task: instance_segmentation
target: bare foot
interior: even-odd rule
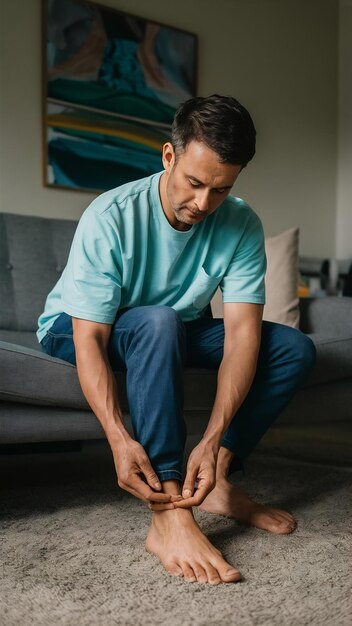
[[[224,560],[220,551],[213,546],[203,533],[194,519],[191,509],[175,509],[153,512],[152,523],[145,544],[146,550],[156,555],[170,574],[177,576],[183,576],[188,582],[200,582],[214,584],[236,582],[241,579],[241,573]]]
[[[240,488],[233,486],[225,477],[217,480],[216,486],[210,493],[198,508],[204,511],[232,518],[239,522],[259,528],[277,534],[288,534],[293,532],[297,524],[293,516],[287,512],[274,508],[259,504],[250,499]]]

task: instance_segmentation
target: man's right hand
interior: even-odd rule
[[[172,502],[181,499],[180,496],[173,496],[164,493],[160,493],[162,487],[146,453],[143,447],[136,441],[131,438],[124,438],[122,442],[111,445],[118,479],[118,485],[122,488],[143,501],[163,504],[163,508],[174,508]],[[143,474],[147,482],[142,479]]]
[[[172,502],[181,498],[172,496],[160,492],[162,488],[157,476],[143,447],[128,435],[122,421],[122,412],[119,403],[115,377],[108,359],[107,348],[111,331],[111,325],[79,319],[72,317],[77,369],[82,390],[92,410],[99,420],[107,436],[113,455],[118,478],[118,485],[143,501],[158,503],[158,506],[165,508],[174,508]],[[143,475],[147,482],[143,481]]]

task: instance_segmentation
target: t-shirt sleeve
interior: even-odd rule
[[[72,244],[67,265],[63,274],[63,284],[61,300],[62,310],[69,315],[83,319],[110,324],[114,322],[121,300],[121,277],[122,271],[121,254],[116,226],[110,223],[107,215],[88,210],[81,216]]]
[[[258,216],[250,208],[250,213],[245,225],[242,236],[238,244],[225,274],[220,284],[222,294],[223,302],[243,302],[265,304],[265,283],[266,259],[263,227]]]

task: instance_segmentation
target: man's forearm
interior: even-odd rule
[[[105,350],[99,343],[95,337],[85,337],[84,340],[76,345],[76,361],[78,374],[82,390],[92,410],[100,422],[111,445],[119,440],[129,438],[129,436],[123,423],[122,412],[119,402],[116,381]]]
[[[235,345],[231,346],[227,346],[225,341],[224,355],[218,371],[217,390],[214,404],[208,425],[204,434],[203,439],[216,448],[220,446],[220,442],[222,437],[245,398],[251,386],[255,374],[259,349],[259,344],[252,345],[248,340],[248,336],[237,340]]]
[[[73,318],[73,333],[78,374],[82,390],[89,404],[103,427],[112,451],[119,486],[138,498],[145,501],[171,504],[173,495],[162,493],[162,486],[142,445],[131,437],[123,424],[122,413],[118,399],[116,381],[108,357],[108,346],[111,330],[110,325]]]

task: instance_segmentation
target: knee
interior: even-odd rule
[[[304,353],[303,351],[304,366],[307,373],[309,373],[314,367],[316,360],[316,355],[317,353],[316,348],[312,340],[308,337],[302,333],[304,341]]]
[[[292,359],[297,365],[300,371],[308,374],[314,367],[316,359],[316,349],[312,340],[301,331],[290,328],[286,338],[285,345],[289,352]]]
[[[166,338],[174,336],[184,332],[184,325],[178,313],[173,308],[166,306],[147,306],[143,308],[143,326],[148,328],[148,331],[157,337],[161,337],[165,340]]]

